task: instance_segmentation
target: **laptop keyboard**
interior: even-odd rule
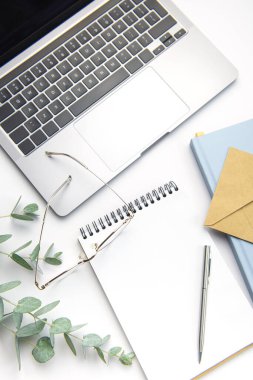
[[[123,0],[111,9],[103,14],[99,18],[77,33],[51,53],[43,58],[4,87],[0,89],[0,122],[3,129],[24,155],[28,155],[43,143],[54,135],[78,116],[115,88],[186,34],[186,30],[174,19],[160,3],[155,0]]]

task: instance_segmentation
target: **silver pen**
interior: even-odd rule
[[[204,260],[203,275],[202,292],[201,309],[200,320],[199,341],[199,364],[201,361],[201,359],[203,351],[204,342],[205,328],[206,318],[207,302],[207,298],[209,281],[211,262],[211,247],[209,246],[205,246],[204,249]]]

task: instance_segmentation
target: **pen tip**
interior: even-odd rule
[[[202,354],[202,352],[199,352],[199,364],[201,362]]]

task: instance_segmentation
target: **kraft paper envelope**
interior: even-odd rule
[[[227,155],[210,207],[206,218],[205,225],[211,228],[253,243],[253,154],[248,153],[234,148],[230,148]]]

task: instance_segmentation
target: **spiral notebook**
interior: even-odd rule
[[[148,379],[153,380],[168,378],[175,380],[187,380],[244,346],[251,342],[250,332],[253,321],[251,308],[216,249],[207,231],[201,226],[201,222],[187,199],[187,190],[176,179],[134,198],[129,203],[135,214],[133,219],[119,236],[92,260],[91,264],[104,291]],[[87,245],[98,241],[104,234],[113,229],[119,220],[127,217],[127,208],[120,205],[110,210],[106,204],[100,215],[82,226],[79,240],[84,249]],[[203,261],[203,248],[206,244],[212,246],[212,259],[211,278],[208,301],[208,310],[204,351],[201,364],[198,363],[198,339]]]

